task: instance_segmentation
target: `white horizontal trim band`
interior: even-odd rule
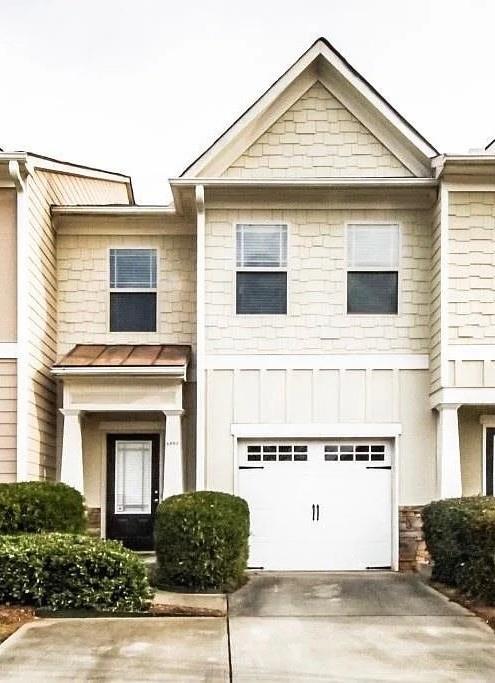
[[[439,390],[433,393],[430,398],[430,404],[433,409],[442,404],[460,405],[495,404],[495,388],[487,387],[475,388],[453,387]]]
[[[175,207],[159,206],[140,206],[132,205],[110,206],[80,205],[76,206],[58,205],[51,208],[52,215],[101,215],[132,216],[175,216],[176,212]]]
[[[298,354],[291,355],[284,354],[241,354],[237,355],[207,355],[206,360],[206,368],[215,370],[226,369],[408,369],[427,370],[429,366],[429,356],[425,354]]]
[[[59,376],[75,375],[80,376],[96,375],[103,376],[126,375],[136,375],[140,376],[149,375],[157,375],[185,377],[187,366],[169,367],[127,367],[123,366],[111,367],[92,367],[58,367],[52,368],[52,374]]]
[[[0,359],[14,359],[18,357],[18,347],[17,343],[0,342]]]
[[[322,423],[290,424],[247,424],[233,423],[231,427],[231,434],[237,438],[268,438],[272,439],[293,438],[394,438],[402,434],[402,425],[398,423],[334,423],[330,424]]]
[[[450,345],[448,351],[448,360],[495,360],[495,345],[491,344],[486,344],[482,345]]]
[[[434,187],[438,186],[438,180],[433,178],[410,178],[406,177],[394,178],[360,178],[356,177],[340,178],[324,178],[320,179],[306,178],[281,179],[269,178],[202,178],[178,178],[170,179],[171,187],[180,186],[193,187],[197,185],[208,187],[246,186],[271,187],[359,187]]]

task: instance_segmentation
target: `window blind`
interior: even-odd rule
[[[397,225],[350,225],[347,229],[347,257],[349,269],[398,269],[399,263],[399,229]]]
[[[287,266],[287,225],[266,225],[239,224],[236,228],[236,239],[237,267],[264,267],[275,268]]]
[[[110,288],[156,288],[156,280],[157,262],[155,249],[110,249]]]

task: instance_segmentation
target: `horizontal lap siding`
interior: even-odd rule
[[[209,209],[206,216],[206,322],[207,352],[213,354],[244,353],[308,353],[365,352],[430,353],[431,229],[431,212],[424,210],[269,210],[249,209],[243,210]],[[345,226],[347,222],[380,222],[398,222],[401,227],[401,249],[399,299],[400,315],[346,315]],[[273,223],[287,223],[289,227],[288,272],[288,315],[235,315],[235,246],[234,231],[236,222]]]
[[[16,462],[16,397],[17,383],[16,362],[8,360],[0,360],[0,482],[12,482],[16,480],[16,471],[17,467]]]
[[[395,156],[328,91],[321,83],[317,82],[293,105],[223,174],[227,177],[256,178],[261,177],[391,177],[412,175]]]
[[[28,179],[28,217],[30,232],[28,260],[29,296],[29,340],[28,369],[29,376],[28,395],[28,442],[27,473],[29,478],[54,479],[56,472],[56,385],[50,374],[50,369],[56,359],[57,327],[56,237],[51,223],[50,208],[51,204],[74,204],[111,203],[128,204],[128,196],[125,182],[113,182],[49,172],[37,171]]]
[[[193,344],[195,336],[196,297],[195,292],[195,238],[191,235],[141,236],[82,236],[60,235],[58,239],[57,255],[58,265],[58,323],[59,327],[58,354],[62,355],[77,343],[150,343]],[[157,248],[159,255],[159,266],[157,288],[157,332],[139,333],[109,333],[109,248]]]

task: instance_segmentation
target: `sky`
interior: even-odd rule
[[[6,150],[27,150],[65,160],[132,175],[137,203],[161,204],[170,201],[168,179],[177,176],[320,36],[326,37],[440,152],[461,152],[485,146],[495,135],[495,0],[185,0],[0,0],[0,147]]]

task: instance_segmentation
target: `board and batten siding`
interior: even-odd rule
[[[45,171],[37,169],[28,177],[27,186],[29,237],[28,267],[26,274],[29,283],[28,360],[28,436],[27,477],[34,479],[54,479],[56,474],[56,386],[49,370],[56,359],[57,345],[57,294],[55,233],[51,223],[50,206],[56,204],[128,203],[127,187],[124,181],[119,182]]]
[[[206,488],[232,492],[234,485],[234,440],[232,434],[232,424],[324,424],[334,426],[340,423],[402,423],[402,432],[400,439],[400,505],[413,505],[425,503],[435,496],[435,419],[428,402],[430,377],[428,370],[382,369],[313,369],[209,369],[207,373],[206,470]]]
[[[12,360],[0,360],[0,482],[5,483],[15,482],[17,475],[16,444],[16,435],[17,413],[16,407],[17,377],[16,361]]]
[[[381,209],[377,210],[303,209],[260,210],[206,209],[206,353],[218,354],[241,353],[321,353],[364,352],[429,353],[430,347],[431,225],[431,211],[420,209]],[[345,231],[347,223],[375,223],[381,221],[400,224],[399,315],[346,315],[346,270]],[[235,223],[288,223],[288,315],[235,315]]]
[[[348,110],[318,81],[298,100],[227,169],[223,175],[230,178],[293,177],[385,177],[411,176],[410,171]]]
[[[0,237],[2,248],[0,259],[0,342],[16,342],[17,314],[17,269],[16,204],[16,191],[9,189],[0,189]]]
[[[114,236],[68,235],[59,234],[57,244],[58,295],[58,355],[64,354],[77,343],[93,343],[102,344],[129,343],[194,344],[195,338],[196,296],[195,267],[196,262],[195,237],[189,234],[182,235]],[[133,248],[156,248],[158,253],[157,304],[157,331],[144,333],[109,332],[109,248]]]

